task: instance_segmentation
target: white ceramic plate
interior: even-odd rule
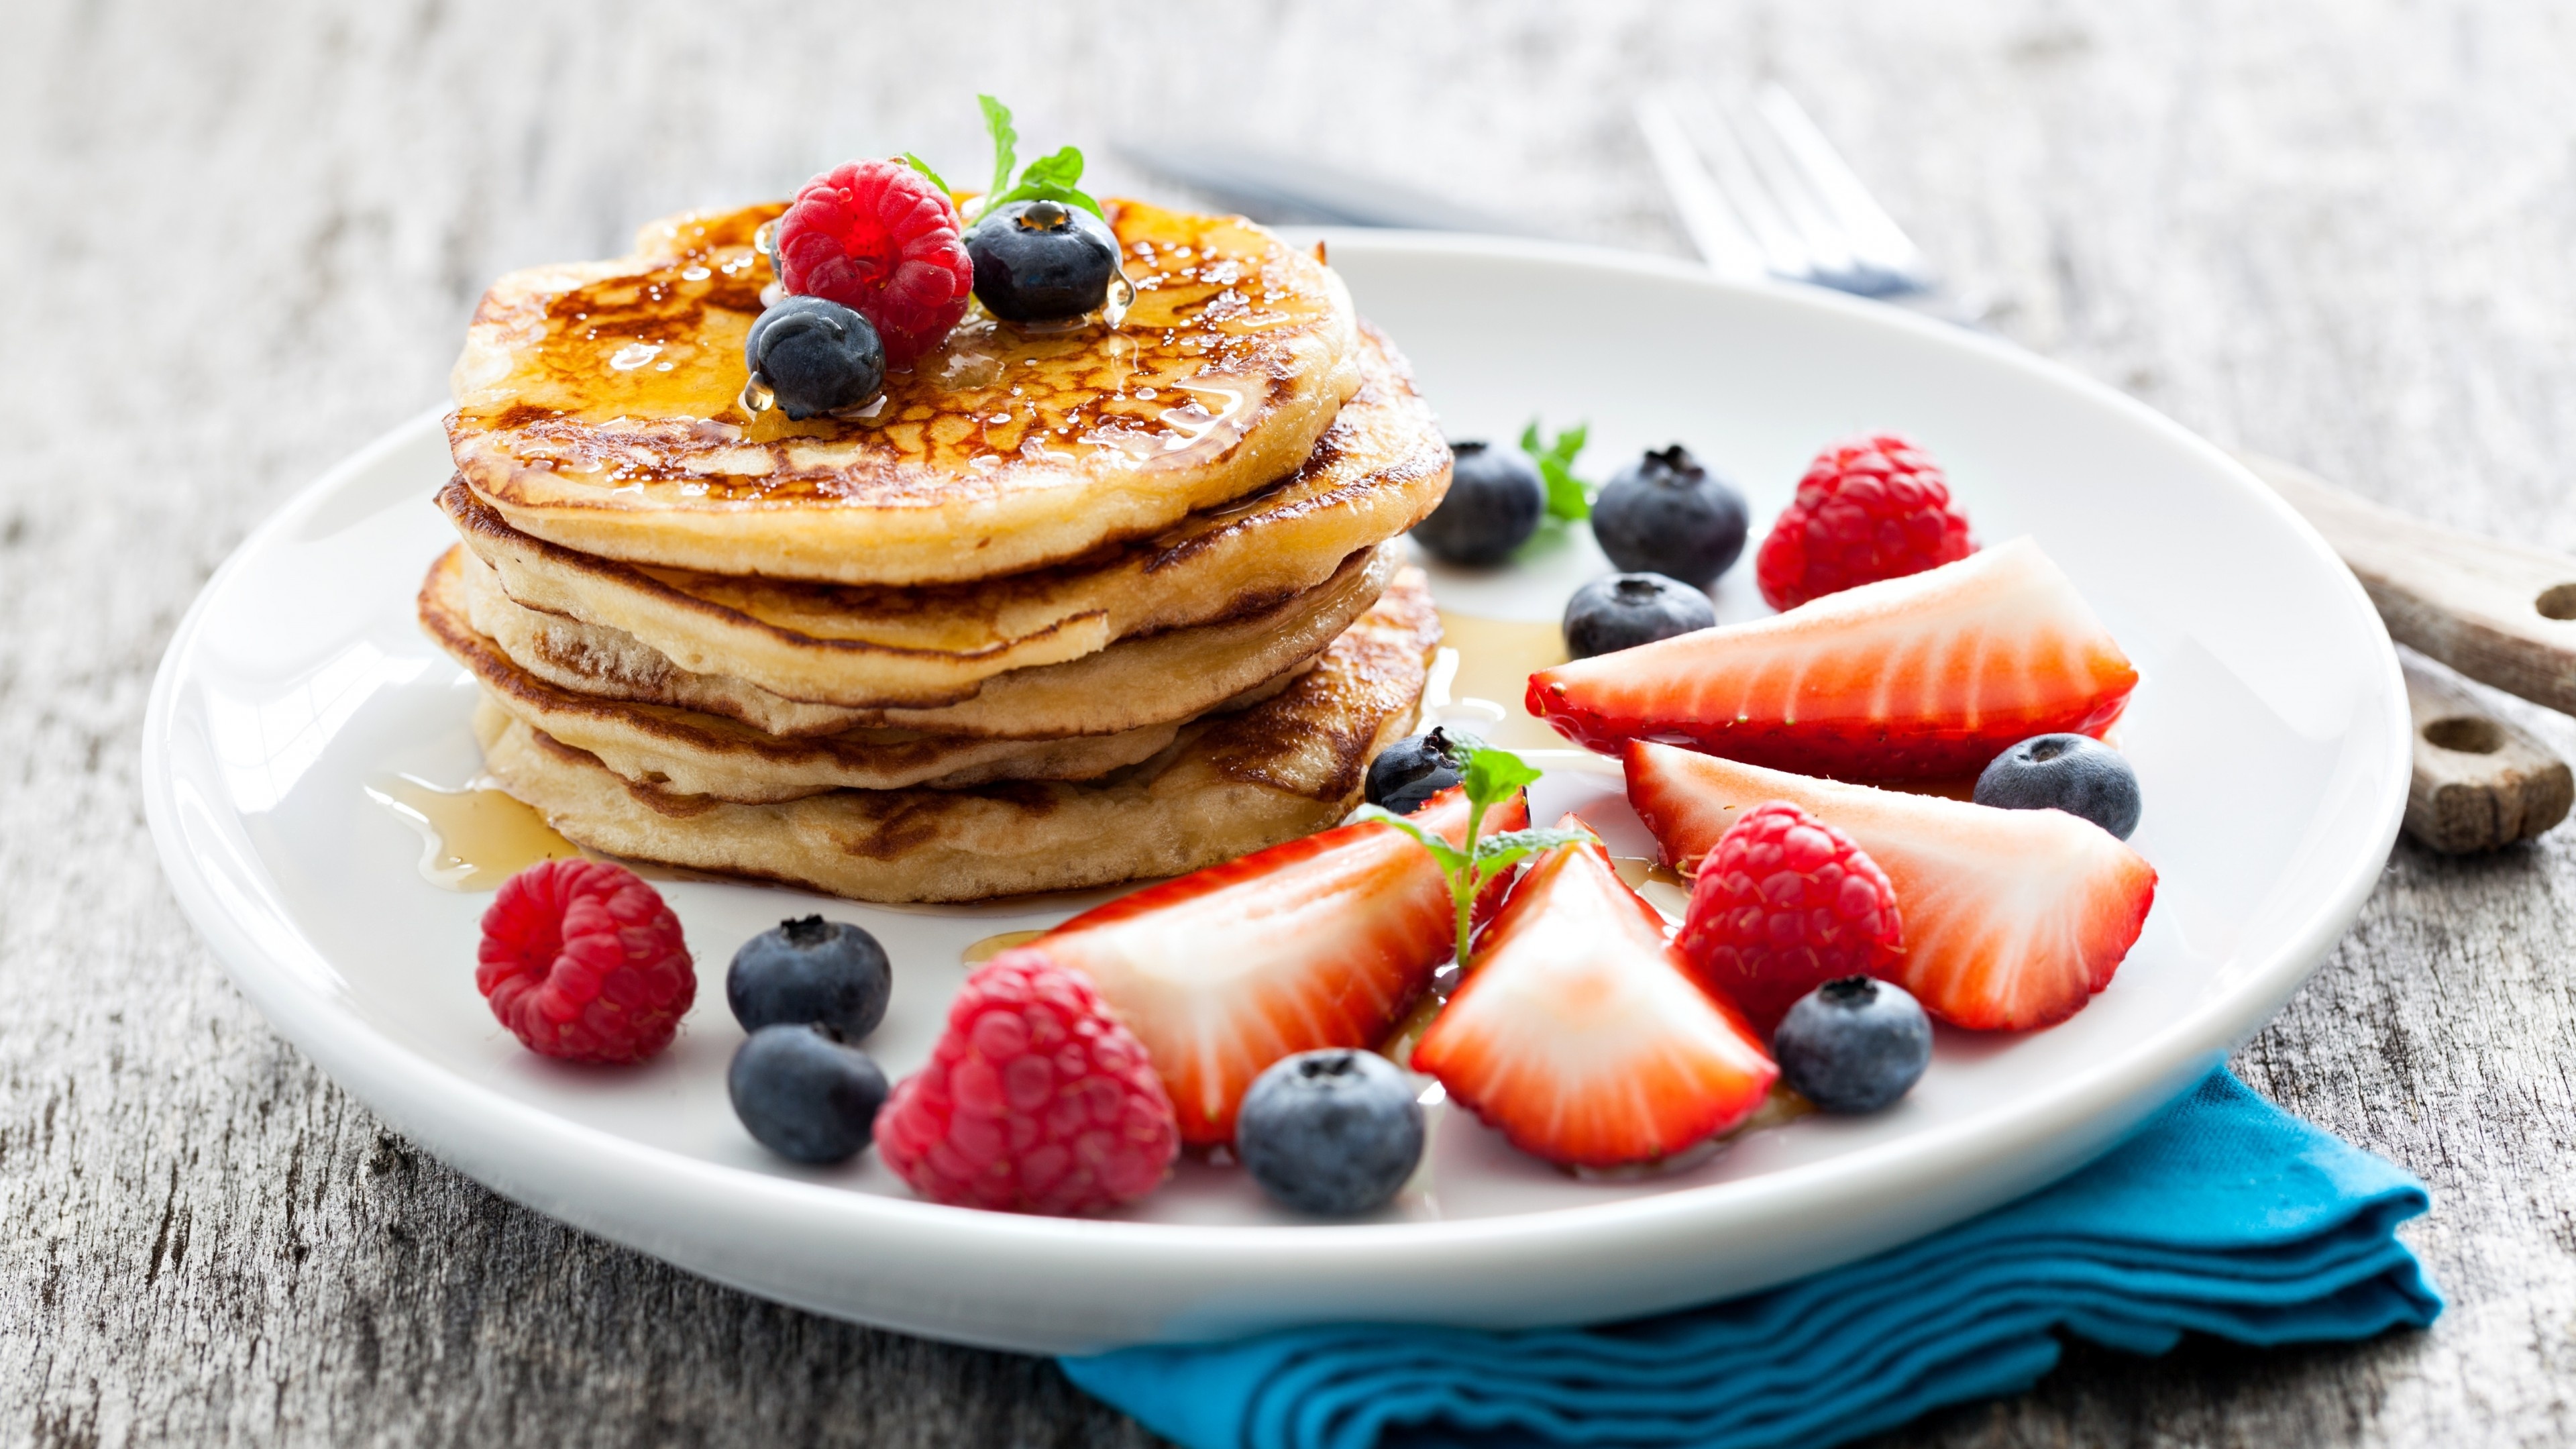
[[[1898,1109],[1863,1120],[1808,1119],[1742,1136],[1689,1171],[1630,1181],[1577,1180],[1515,1153],[1462,1113],[1440,1120],[1425,1173],[1382,1221],[1327,1226],[1275,1213],[1237,1172],[1196,1163],[1124,1221],[1064,1221],[942,1208],[913,1200],[871,1154],[840,1170],[803,1170],[763,1154],[730,1117],[721,1074],[740,1033],[724,1008],[719,973],[737,942],[783,917],[821,908],[876,930],[899,964],[892,1012],[869,1046],[898,1075],[924,1058],[972,939],[1060,919],[1065,907],[866,909],[757,885],[688,881],[665,885],[701,959],[700,997],[674,1050],[636,1071],[571,1071],[532,1057],[497,1027],[470,983],[481,896],[426,882],[418,836],[367,792],[397,774],[454,786],[476,774],[468,679],[413,627],[413,589],[449,533],[428,499],[450,470],[434,418],[401,428],[306,491],[247,540],[206,589],[174,638],[150,703],[144,762],[150,824],[177,895],[251,1000],[332,1076],[440,1158],[538,1210],[755,1294],[936,1337],[1050,1352],[1338,1318],[1541,1325],[1637,1314],[1752,1289],[1871,1252],[2008,1199],[2080,1163],[2254,1032],[2301,982],[2358,910],[2394,838],[2407,788],[2409,727],[2392,647],[2358,587],[2310,529],[2221,453],[2128,399],[1990,340],[1821,292],[1732,285],[1650,258],[1512,242],[1343,232],[1330,249],[1365,311],[1401,342],[1456,436],[1512,437],[1529,416],[1593,425],[1593,469],[1678,438],[1742,484],[1766,524],[1817,447],[1865,428],[1909,430],[1944,462],[1983,539],[2032,533],[2077,582],[2145,675],[2120,736],[2142,779],[2147,812],[2134,843],[2163,877],[2145,933],[2111,987],[2067,1025],[2023,1037],[1944,1035],[1929,1075]],[[1605,566],[1580,535],[1501,575],[1437,579],[1445,606],[1493,617],[1552,619],[1569,588]],[[1567,767],[1538,786],[1537,816],[1581,805],[1619,848],[1646,848],[1613,778]],[[1756,613],[1748,554],[1718,592],[1725,617]]]

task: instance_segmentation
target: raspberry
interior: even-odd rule
[[[1178,1150],[1178,1128],[1169,1097],[1137,1039],[1112,1015],[1085,978],[1052,963],[1037,949],[1004,952],[970,977],[951,1004],[946,1030],[926,1067],[897,1085],[875,1126],[877,1144],[885,1163],[923,1196],[947,1204],[1039,1213],[1074,1214],[1110,1208],[1146,1195],[1164,1179]]]
[[[1762,596],[1780,611],[1856,585],[1907,575],[1964,558],[1973,550],[1967,518],[1954,506],[1943,474],[1929,457],[1900,435],[1873,435],[1830,446],[1818,455],[1758,551],[1757,578]]]
[[[904,366],[937,346],[968,310],[975,270],[962,238],[962,222],[948,195],[903,160],[851,162],[813,179],[799,192],[779,223],[777,248],[788,293],[826,298],[860,312],[877,330],[889,365]]]
[[[1795,1002],[1826,980],[1855,975],[1886,976],[1901,954],[1899,917],[1893,888],[1884,872],[1848,837],[1789,802],[1770,802],[1747,812],[1726,831],[1700,868],[1677,944],[1700,979],[1735,1001],[1765,1038]]]
[[[656,891],[623,866],[585,859],[555,859],[525,869],[506,881],[484,916],[475,982],[496,1016],[533,1052],[567,1061],[622,1064],[644,1061],[666,1048],[694,997],[695,978],[680,924]]]

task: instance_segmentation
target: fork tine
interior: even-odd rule
[[[1780,151],[1803,178],[1803,188],[1840,232],[1856,273],[1855,281],[1866,284],[1852,288],[1878,295],[1925,289],[1930,285],[1925,257],[1812,122],[1805,110],[1786,89],[1774,83],[1761,87],[1755,106],[1778,142]]]
[[[1734,140],[1766,190],[1784,224],[1794,232],[1803,246],[1813,281],[1840,290],[1857,290],[1858,267],[1844,230],[1812,190],[1799,163],[1768,124],[1743,113],[1739,104],[1719,107]]]
[[[1819,269],[1800,230],[1782,209],[1772,189],[1750,157],[1738,127],[1721,105],[1707,99],[1689,108],[1690,132],[1718,191],[1740,219],[1764,257],[1765,268],[1773,275],[1792,280],[1813,281]]]
[[[1722,276],[1758,279],[1770,270],[1762,248],[1718,190],[1703,157],[1667,104],[1652,96],[1641,98],[1634,107],[1635,120],[1686,230],[1705,263]]]

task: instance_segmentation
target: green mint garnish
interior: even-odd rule
[[[1382,821],[1404,832],[1427,850],[1444,873],[1453,897],[1456,960],[1463,970],[1469,963],[1474,904],[1484,887],[1527,856],[1595,837],[1588,831],[1535,827],[1485,836],[1481,833],[1485,812],[1540,777],[1541,772],[1510,751],[1492,747],[1464,732],[1437,730],[1453,757],[1464,759],[1461,781],[1470,808],[1463,846],[1452,846],[1438,833],[1426,830],[1403,816],[1373,805],[1363,807],[1358,818]]]
[[[1537,466],[1546,486],[1548,515],[1571,522],[1588,519],[1594,487],[1574,474],[1571,466],[1585,445],[1589,426],[1583,423],[1560,432],[1552,442],[1542,443],[1538,422],[1534,419],[1525,429],[1518,444]]]
[[[1098,203],[1077,188],[1084,169],[1084,159],[1079,149],[1069,146],[1030,162],[1014,185],[1017,137],[1010,109],[993,96],[980,94],[978,98],[994,148],[994,176],[976,212],[979,218],[1001,205],[1026,200],[1047,200],[1083,208],[1096,216],[1104,215]]]
[[[988,210],[1009,185],[1016,163],[1016,135],[1010,109],[993,96],[987,94],[977,96],[994,149],[994,173],[978,212]]]
[[[906,152],[903,158],[907,164],[933,183],[943,193],[951,192],[951,188],[937,172],[917,154]]]

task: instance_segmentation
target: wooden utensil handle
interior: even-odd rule
[[[2430,849],[2452,854],[2491,850],[2542,834],[2565,818],[2576,799],[2576,773],[2533,735],[2487,710],[2469,691],[2410,658],[2402,659],[2413,727],[2413,763],[2404,827],[2408,834]]]
[[[2428,524],[2348,494],[2294,465],[2257,455],[2240,455],[2241,460],[2317,528],[2362,583],[2395,640],[2450,665],[2460,673],[2557,710],[2576,715],[2576,559]]]

